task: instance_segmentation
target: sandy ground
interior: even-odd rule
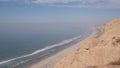
[[[120,19],[116,19],[114,20],[113,20],[107,23],[102,30],[100,30],[101,32],[97,35],[94,37],[89,38],[83,41],[81,46],[79,50],[74,53],[71,54],[67,56],[61,60],[56,64],[54,68],[120,68],[120,29],[119,31],[120,27]]]
[[[67,48],[52,56],[44,60],[32,65],[33,66],[28,67],[31,68],[54,68],[55,64],[69,54],[70,54],[78,50],[79,48],[80,50],[80,46],[81,42],[79,42],[77,43],[72,46]]]
[[[98,35],[94,37],[93,35],[78,43],[56,54],[55,55],[48,58],[35,64],[30,67],[31,68],[120,68],[120,29],[119,31],[120,27],[120,19],[116,19],[112,21],[108,23],[107,23],[100,33],[99,35],[98,33]]]

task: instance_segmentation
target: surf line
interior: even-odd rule
[[[0,65],[3,64],[13,61],[19,59],[32,56],[39,53],[52,48],[64,45],[69,43],[80,38],[81,38],[81,34],[80,36],[74,37],[70,39],[64,40],[61,42],[60,43],[49,46],[46,47],[35,51],[30,54],[25,55],[15,58],[3,61],[0,62]]]

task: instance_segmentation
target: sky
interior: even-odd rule
[[[53,22],[57,23],[72,22],[80,22],[89,23],[89,22],[96,23],[94,22],[102,23],[113,19],[120,18],[120,0],[0,0],[0,23],[37,23],[48,23]]]

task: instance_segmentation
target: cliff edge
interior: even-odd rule
[[[88,38],[82,42],[81,46],[80,44],[81,48],[79,50],[74,53],[68,55],[60,61],[55,65],[55,68],[120,68],[120,19],[116,19],[106,24],[104,28],[103,28],[101,32],[98,36],[90,38]]]

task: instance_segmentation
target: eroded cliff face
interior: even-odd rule
[[[112,21],[108,23],[107,23],[103,29],[102,33],[99,36],[91,38],[87,38],[87,39],[83,41],[82,45],[80,45],[81,47],[81,49],[80,49],[74,53],[70,54],[64,58],[56,64],[55,68],[120,68],[120,19],[116,19]]]

